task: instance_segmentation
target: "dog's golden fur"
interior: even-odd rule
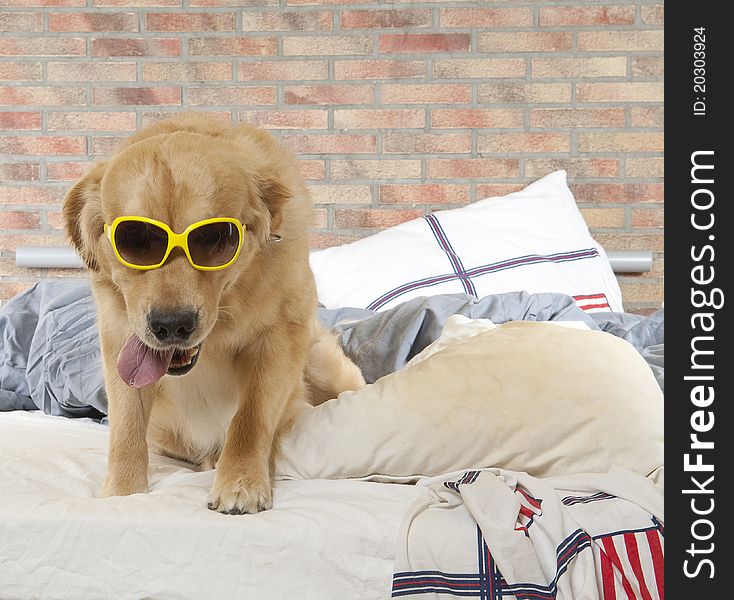
[[[108,474],[102,492],[106,497],[148,491],[148,449],[217,470],[208,506],[225,513],[257,512],[272,505],[271,473],[278,437],[302,401],[316,403],[365,384],[357,367],[347,359],[334,339],[317,324],[315,283],[307,261],[312,205],[294,159],[267,132],[247,125],[231,127],[211,117],[192,112],[154,125],[134,135],[111,160],[97,164],[66,196],[63,212],[67,233],[90,270],[93,291],[99,310],[99,326],[110,422]],[[164,221],[177,233],[195,221],[217,216],[237,217],[248,226],[240,256],[232,266],[219,271],[200,271],[191,267],[181,249],[175,249],[161,269],[138,271],[119,264],[102,227],[120,215],[141,215]],[[143,341],[152,339],[146,320],[152,308],[173,311],[192,306],[200,314],[192,345],[202,342],[198,363],[186,376],[167,376],[143,388],[128,387],[118,374],[115,363],[124,344],[133,333]]]

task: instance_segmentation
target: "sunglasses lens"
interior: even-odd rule
[[[219,222],[200,226],[190,232],[188,236],[189,251],[193,262],[198,266],[207,267],[216,267],[225,265],[233,259],[240,243],[240,231],[235,224],[227,222]]]
[[[168,235],[166,231],[155,225],[138,221],[121,221],[115,231],[115,245],[120,256],[128,263],[139,266],[151,266],[159,264],[163,259],[168,246]]]

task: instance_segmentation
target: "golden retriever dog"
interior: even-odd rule
[[[190,112],[152,126],[132,136],[111,160],[99,163],[69,190],[62,210],[69,239],[89,268],[92,288],[99,311],[99,327],[110,424],[108,471],[102,496],[125,495],[148,491],[148,449],[207,468],[217,467],[208,507],[226,514],[254,513],[272,507],[272,471],[279,438],[303,402],[314,404],[365,384],[359,370],[343,353],[337,341],[317,323],[315,284],[308,260],[312,205],[295,160],[269,133],[244,123],[234,128],[210,116]],[[210,219],[230,219],[190,231],[182,244],[188,227]]]

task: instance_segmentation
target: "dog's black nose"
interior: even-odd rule
[[[172,311],[157,309],[153,309],[149,314],[148,318],[150,329],[157,339],[161,342],[169,344],[180,344],[188,341],[198,322],[198,313],[193,310]]]

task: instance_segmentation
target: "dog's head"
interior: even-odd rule
[[[269,156],[257,141],[223,136],[213,136],[187,131],[174,131],[146,137],[130,145],[108,162],[99,163],[68,192],[63,209],[66,231],[74,247],[97,279],[113,285],[123,297],[128,320],[133,333],[120,355],[118,366],[121,375],[133,386],[145,385],[167,373],[182,374],[193,368],[199,347],[216,323],[226,291],[247,277],[248,269],[272,236],[276,236],[283,217],[283,207],[292,194],[279,172],[277,159]],[[174,233],[181,233],[194,222],[217,217],[233,217],[247,225],[240,253],[233,265],[221,270],[203,271],[192,268],[182,248],[174,248],[162,267],[150,270],[138,270],[122,264],[117,258],[104,229],[120,216],[143,216],[166,223]]]

